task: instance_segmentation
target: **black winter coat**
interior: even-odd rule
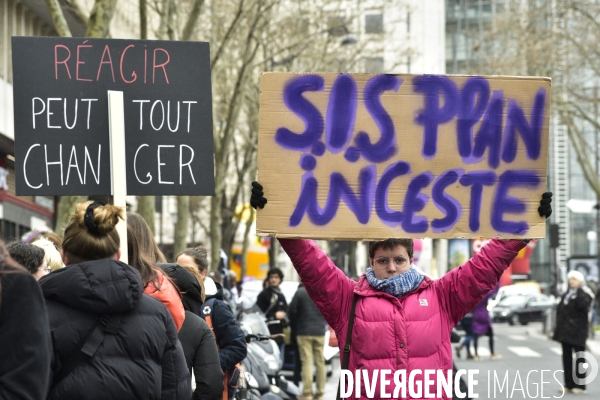
[[[217,347],[213,332],[205,321],[197,315],[202,304],[202,293],[200,284],[194,275],[178,264],[172,263],[161,263],[157,264],[173,282],[182,294],[182,302],[185,310],[185,320],[178,335],[182,345],[190,375],[193,369],[196,386],[194,393],[194,399],[220,399],[223,391],[223,372],[220,365]]]
[[[217,293],[213,295],[206,295],[206,301],[215,297],[212,321],[217,343],[219,347],[219,355],[221,368],[230,370],[238,363],[245,359],[247,354],[247,348],[244,334],[236,323],[235,319],[229,308],[223,301],[223,289],[221,285],[215,282],[217,289]],[[200,316],[205,319],[204,310],[200,310]]]
[[[1,293],[0,302],[0,400],[38,400],[45,399],[49,388],[50,366],[52,354],[52,348],[45,303],[42,293],[36,280],[26,270],[15,272],[12,267],[0,266],[0,289]]]
[[[554,332],[553,339],[557,341],[583,347],[585,345],[588,333],[588,317],[592,301],[592,297],[581,287],[577,289],[576,296],[565,305],[564,300],[568,292],[562,296],[558,305],[557,312],[556,328]]]
[[[275,315],[278,311],[282,311],[288,314],[288,305],[284,295],[280,290],[273,290],[272,288],[268,287],[259,294],[257,298],[256,304],[263,313],[265,313],[266,320],[276,320]],[[271,334],[279,334],[283,332],[283,325],[281,324],[269,324],[269,329]]]
[[[303,287],[299,287],[294,296],[289,307],[289,316],[290,324],[295,335],[304,336],[324,336],[326,331],[326,322],[324,318],[314,302],[309,296],[305,288]]]
[[[196,385],[193,399],[198,400],[221,399],[223,390],[223,373],[219,361],[219,356],[214,336],[211,329],[204,320],[191,311],[186,310],[184,323],[178,335],[182,345],[190,375],[193,368]]]
[[[84,339],[102,315],[117,313],[123,313],[119,329],[116,335],[106,334],[104,340],[92,358],[84,361],[51,390],[48,399],[73,400],[95,399],[188,400],[192,398],[191,386],[183,352],[173,320],[164,305],[157,300],[143,293],[143,285],[139,272],[124,263],[110,259],[103,259],[72,265],[43,277],[39,282],[46,299],[54,352],[52,372],[57,374],[62,364]]]

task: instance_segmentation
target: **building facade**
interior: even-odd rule
[[[573,211],[567,205],[570,199],[596,201],[596,195],[585,178],[577,157],[569,141],[567,128],[556,113],[551,116],[550,131],[548,174],[548,190],[554,192],[552,222],[559,225],[559,246],[556,250],[550,249],[550,240],[539,240],[531,256],[531,279],[552,284],[557,267],[562,270],[557,275],[563,275],[568,259],[573,256],[597,255],[597,213],[588,211],[583,213]],[[485,52],[481,47],[481,36],[494,29],[498,17],[508,12],[509,7],[521,7],[524,16],[527,10],[543,9],[545,17],[541,22],[545,29],[561,30],[565,29],[566,19],[558,9],[559,2],[547,0],[446,0],[446,71],[453,74],[476,73],[486,74],[486,71],[478,67]],[[554,47],[554,63],[551,75],[554,93],[568,85],[568,44],[558,40]],[[597,154],[598,145],[597,132],[589,127],[582,127],[584,138],[593,154]],[[517,25],[521,21],[512,21]]]

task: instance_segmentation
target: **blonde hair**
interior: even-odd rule
[[[30,243],[44,250],[45,254],[45,259],[47,264],[51,269],[53,271],[64,267],[63,261],[60,253],[55,246],[55,244],[43,236],[39,236],[36,240]]]
[[[202,276],[199,272],[197,268],[192,267],[188,266],[185,266],[177,264],[178,265],[186,270],[192,274],[196,279],[197,280],[201,290],[201,297],[203,303],[205,300],[205,290]]]
[[[111,257],[119,251],[120,241],[119,235],[115,228],[120,218],[123,219],[124,213],[122,208],[112,205],[100,205],[91,211],[93,216],[93,230],[85,223],[85,216],[89,205],[93,203],[92,201],[77,204],[76,209],[65,229],[63,243],[63,249],[69,263],[72,264]]]

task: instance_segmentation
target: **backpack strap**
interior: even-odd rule
[[[202,305],[200,310],[200,316],[206,321],[208,325],[211,329],[216,340],[216,334],[213,327],[212,316],[213,316],[214,302],[215,298],[214,297],[210,299],[205,301]]]
[[[352,338],[352,333],[355,316],[355,310],[358,299],[359,296],[354,292],[353,302],[351,307],[345,343],[343,350],[343,357],[341,365],[341,370],[348,370],[350,352],[351,348]],[[337,400],[341,400],[341,381],[338,385]]]
[[[87,359],[91,359],[102,343],[105,337],[105,333],[114,335],[117,334],[121,323],[122,314],[105,315],[99,318],[91,331],[79,345],[77,349],[69,355],[67,359],[63,362],[59,372],[53,376],[52,389],[76,368],[80,364]]]

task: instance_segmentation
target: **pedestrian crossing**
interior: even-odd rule
[[[515,355],[521,357],[529,357],[538,358],[544,356],[538,351],[536,351],[527,346],[507,346],[508,350]],[[489,358],[491,355],[489,348],[485,340],[479,340],[478,355],[483,358]],[[587,343],[588,350],[595,355],[600,356],[600,342],[590,340]],[[517,335],[507,335],[506,337],[514,341],[525,341],[529,338],[525,336]],[[562,347],[550,347],[546,349],[557,355],[562,355]]]
[[[551,350],[551,351],[559,355],[562,355],[562,348],[558,347],[554,347],[549,349]]]
[[[519,356],[524,357],[539,357],[543,356],[539,353],[526,346],[508,346],[507,349],[512,352]]]
[[[526,336],[518,335],[508,335],[508,338],[512,340],[521,341],[526,341],[527,339],[527,337]]]
[[[508,346],[507,349],[514,354],[520,357],[542,357],[542,354],[526,346]],[[491,354],[488,348],[480,345],[478,349],[478,354],[480,357],[489,358]],[[562,355],[562,347],[552,347],[548,349],[548,350],[557,355]],[[593,347],[589,345],[591,353],[600,356],[600,346],[596,344],[597,345]]]

